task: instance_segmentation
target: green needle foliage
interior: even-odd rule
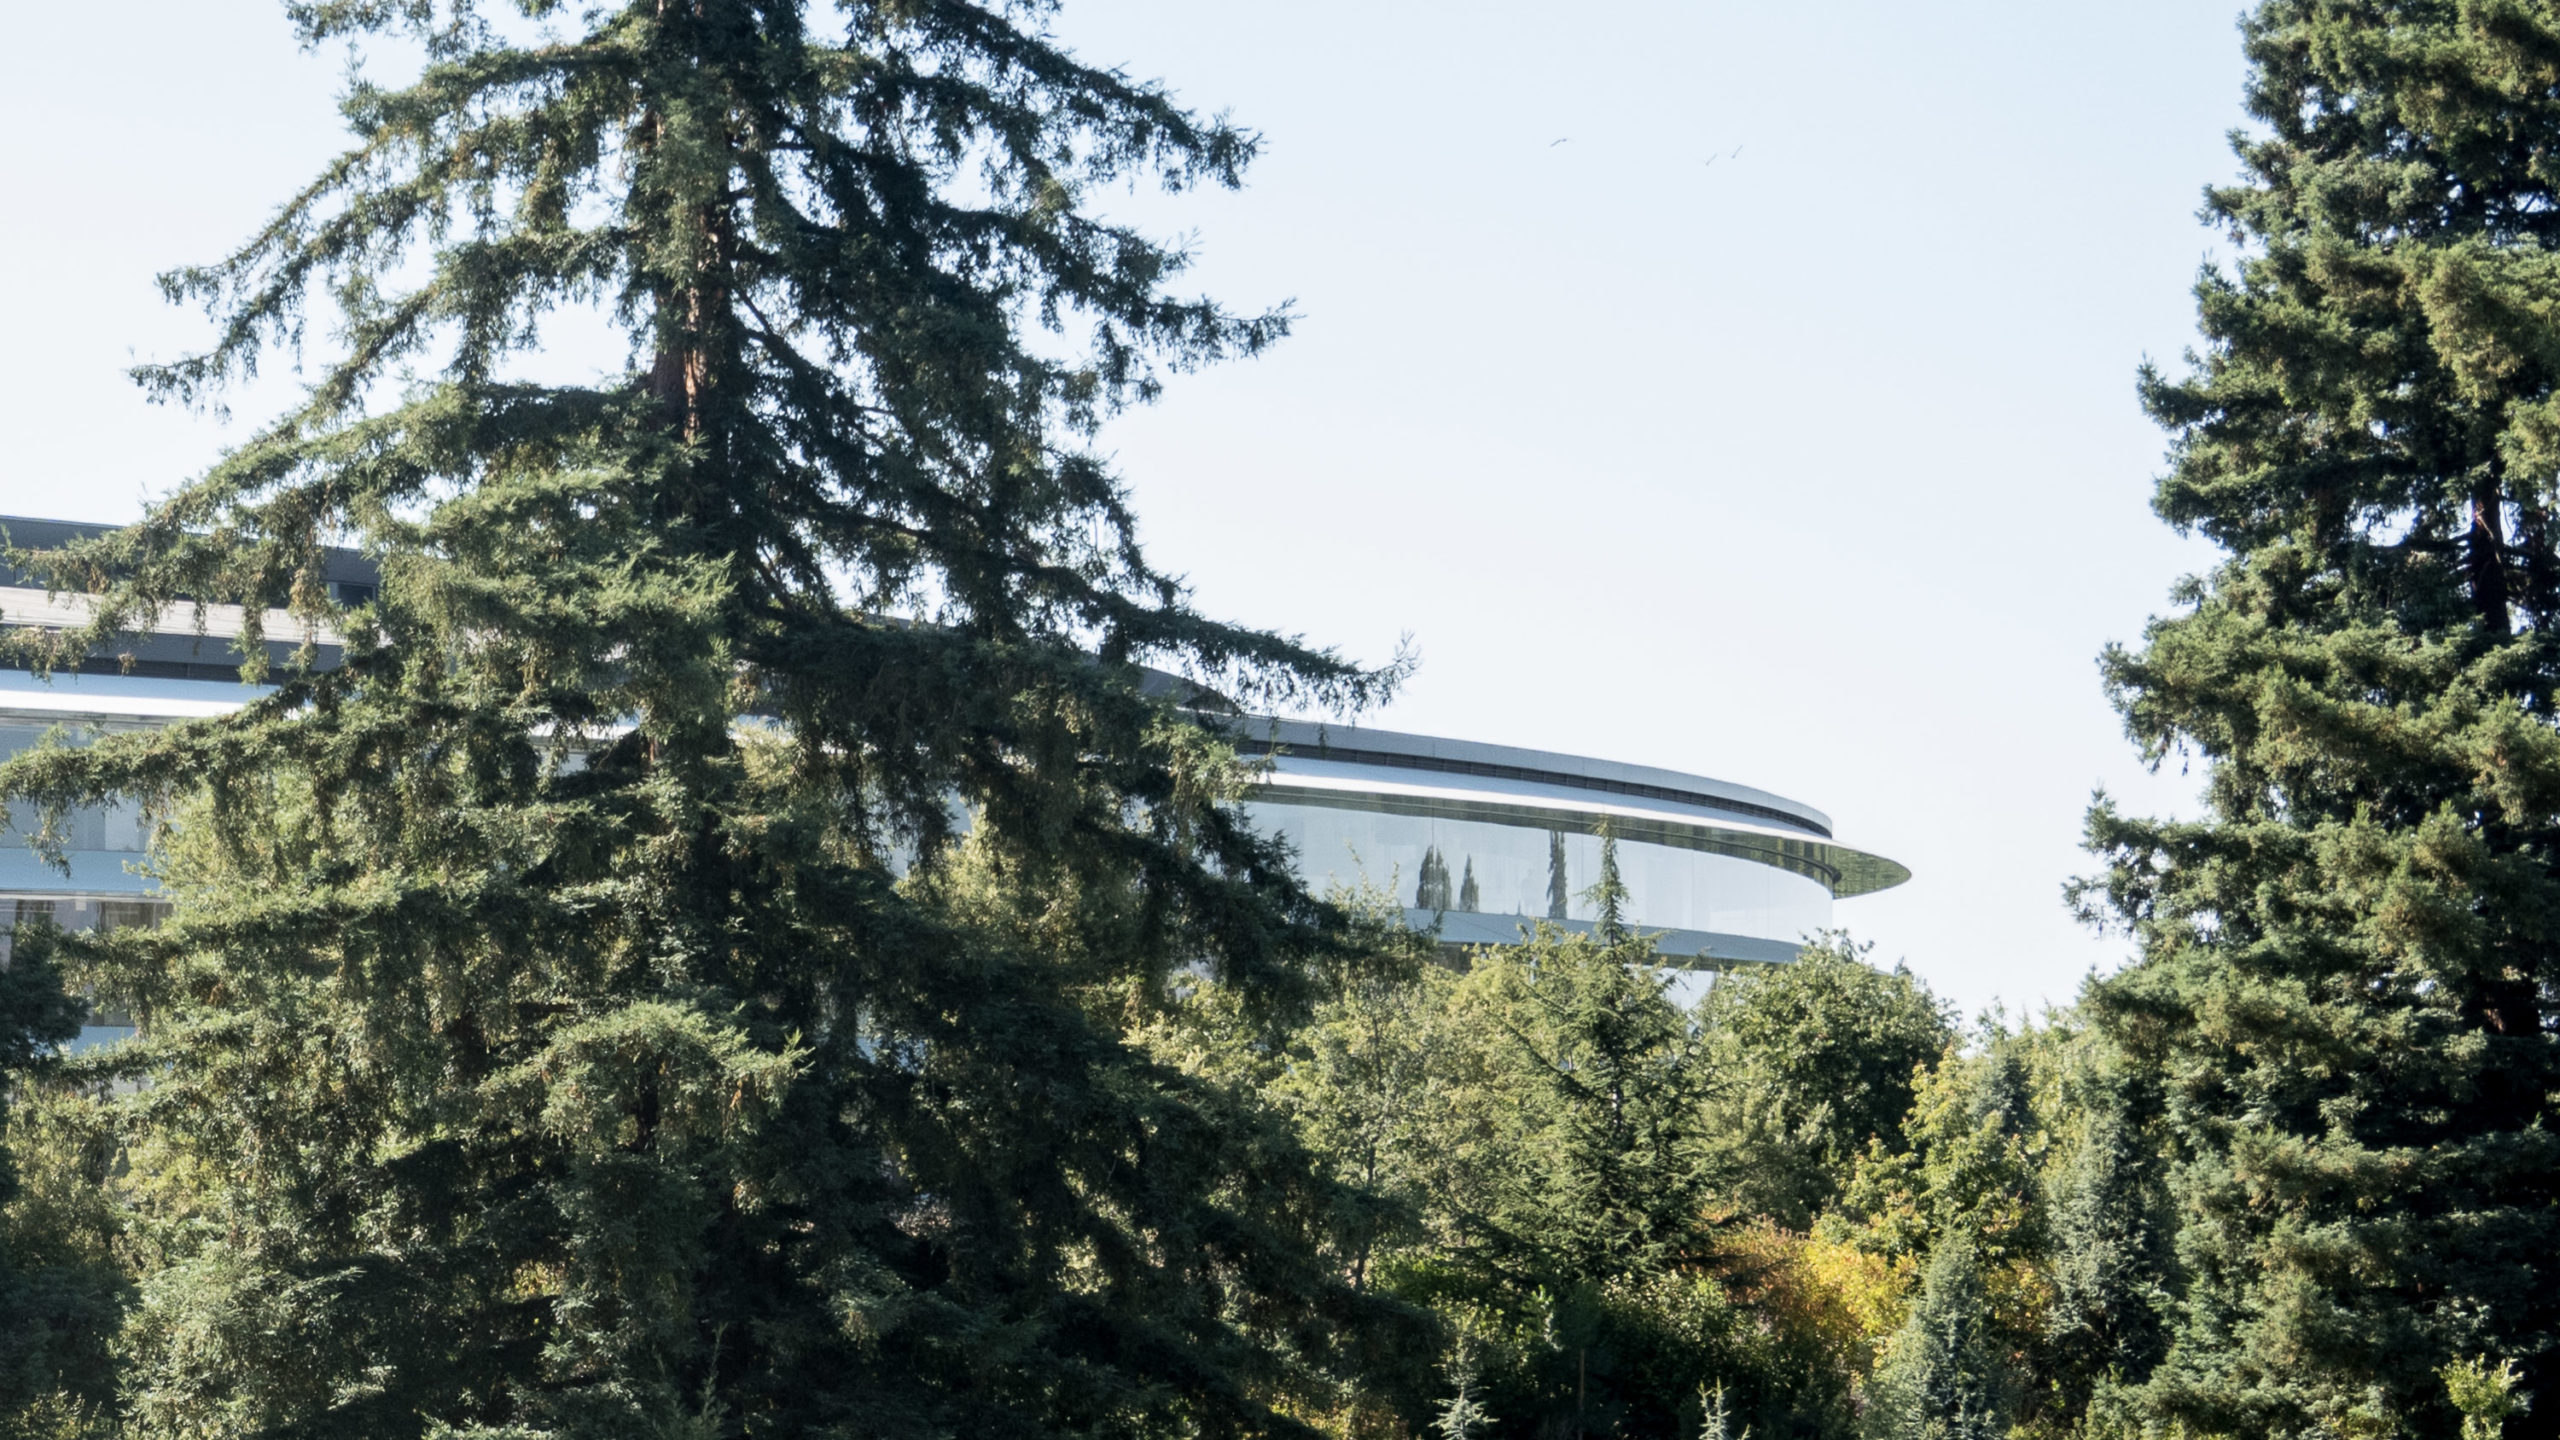
[[[1204,620],[1141,555],[1119,487],[1082,443],[1113,407],[1152,395],[1165,371],[1262,348],[1285,324],[1169,293],[1184,255],[1091,214],[1085,196],[1107,182],[1235,185],[1255,139],[1054,45],[1043,4],[312,0],[289,7],[311,45],[389,35],[424,48],[413,83],[351,88],[352,145],[234,256],[166,283],[211,311],[219,342],[141,378],[171,399],[205,403],[316,322],[339,337],[299,406],[126,532],[23,562],[99,599],[85,631],[19,639],[40,666],[118,650],[163,610],[243,605],[245,669],[275,688],[238,715],[12,761],[0,789],[55,808],[139,795],[165,819],[170,921],[74,946],[81,982],[142,1020],[120,1118],[139,1298],[119,1341],[131,1431],[146,1436],[1210,1435],[1296,1433],[1397,1310],[1321,1258],[1330,1184],[1224,1089],[1149,1059],[1122,1038],[1179,972],[1206,971],[1249,1005],[1285,1009],[1341,926],[1225,801],[1239,781],[1229,752],[1145,682],[1150,660],[1247,698],[1357,707],[1393,680],[1289,640]],[[630,337],[630,373],[582,387],[515,378],[557,312],[606,313]],[[343,604],[319,583],[330,542],[380,559],[380,593]]]
[[[2446,1365],[2481,1354],[2515,1359],[2522,1392],[2560,1394],[2560,1289],[2548,1277],[2560,1230],[2560,1137],[2552,1129],[2560,971],[2560,643],[2560,539],[2552,520],[2560,458],[2560,263],[2560,13],[2542,3],[2266,0],[2244,24],[2256,130],[2237,141],[2245,176],[2206,203],[2242,253],[2197,288],[2206,349],[2183,378],[2145,373],[2144,402],[2175,440],[2156,503],[2163,517],[2220,545],[2226,558],[2107,670],[2133,736],[2156,762],[2184,756],[2204,763],[2210,815],[2194,823],[2143,823],[2099,806],[2090,833],[2110,863],[2102,899],[2141,936],[2144,962],[2096,995],[2101,1021],[2138,1064],[2160,1070],[2187,1289],[2169,1352],[2145,1392],[2154,1420],[2202,1434],[2453,1436],[2460,1421],[2438,1377]],[[2560,1407],[2546,1405],[2509,1429],[2550,1435]]]
[[[1945,1011],[1904,968],[1881,972],[1865,961],[1865,948],[1835,933],[1803,951],[1794,964],[1738,970],[1720,979],[1699,1010],[1709,1047],[1708,1067],[1721,1081],[1708,1100],[1718,1171],[1739,1209],[1802,1230],[1833,1200],[1872,1140],[1898,1144],[1903,1119],[1915,1100],[1915,1068],[1936,1061],[1955,1038]]]
[[[1863,1433],[1872,1440],[1998,1440],[2008,1434],[2015,1382],[2002,1349],[1986,1324],[1989,1303],[1974,1246],[1960,1238],[1940,1246],[1932,1256],[1922,1292],[1877,1374],[1871,1406],[1863,1419]]]
[[[8,950],[0,953],[0,1317],[0,1436],[15,1438],[31,1415],[78,1411],[112,1398],[111,1369],[104,1352],[117,1286],[111,1269],[90,1262],[75,1240],[76,1225],[62,1223],[53,1186],[23,1172],[20,1152],[35,1160],[44,1153],[30,1138],[41,1123],[26,1102],[28,1090],[49,1081],[61,1065],[57,1049],[80,1033],[83,1003],[66,992],[55,952],[58,936],[42,921],[17,926]]]
[[[1486,1411],[1478,1396],[1478,1369],[1471,1340],[1462,1335],[1456,1344],[1449,1368],[1449,1380],[1454,1392],[1436,1417],[1435,1428],[1440,1440],[1476,1440],[1481,1431],[1494,1423],[1494,1417]]]
[[[2170,1209],[2160,1172],[2159,1150],[2142,1123],[2151,1106],[2141,1079],[2103,1061],[2083,1074],[2069,1097],[2085,1131],[2055,1181],[2050,1198],[2051,1300],[2046,1320],[2045,1369],[2054,1382],[2058,1406],[2068,1412],[2083,1412],[2099,1392],[2128,1378],[2146,1377],[2157,1363],[2164,1340],[2162,1319],[2174,1280]]]

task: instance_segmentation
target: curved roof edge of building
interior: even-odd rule
[[[1357,763],[1541,781],[1570,787],[1702,804],[1801,828],[1830,839],[1831,817],[1814,807],[1752,787],[1683,772],[1567,754],[1359,726],[1263,717],[1245,717],[1229,722],[1241,747],[1252,753],[1269,753],[1273,746],[1312,759],[1337,757]]]
[[[1827,813],[1769,791],[1683,772],[1567,754],[1364,727],[1228,713],[1209,715],[1243,754],[1270,757],[1282,767],[1265,782],[1277,790],[1309,785],[1313,772],[1333,772],[1327,788],[1338,788],[1366,771],[1381,796],[1405,796],[1414,804],[1463,799],[1436,787],[1467,788],[1468,777],[1564,819],[1569,808],[1582,826],[1671,823],[1740,847],[1728,853],[1793,870],[1814,866],[1838,899],[1874,893],[1909,882],[1913,873],[1899,862],[1836,841]],[[1387,783],[1381,772],[1410,772],[1410,778]],[[1689,847],[1722,849],[1721,843]]]

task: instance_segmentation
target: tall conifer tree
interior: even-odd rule
[[[15,1435],[29,1416],[110,1399],[112,1370],[104,1351],[114,1304],[112,1274],[70,1263],[53,1217],[25,1194],[19,1163],[27,1121],[18,1112],[28,1087],[50,1081],[61,1063],[61,1048],[81,1030],[82,1002],[65,991],[54,955],[56,938],[49,923],[11,926],[14,933],[0,938],[0,1314],[9,1318],[0,1328],[0,1435]]]
[[[1870,1440],[1996,1440],[2009,1434],[2016,1384],[2007,1356],[1986,1321],[1990,1307],[1978,1254],[1970,1237],[1958,1236],[1940,1245],[1932,1254],[1923,1284],[1907,1319],[1880,1364],[1861,1431]]]
[[[78,946],[83,980],[142,1018],[126,1152],[147,1243],[125,1386],[136,1434],[415,1437],[1292,1433],[1381,1309],[1319,1263],[1315,1168],[1122,1042],[1122,1028],[1177,968],[1200,964],[1275,1002],[1334,923],[1229,806],[1232,767],[1137,668],[1152,659],[1246,697],[1357,704],[1387,679],[1291,641],[1202,619],[1139,552],[1120,488],[1080,439],[1170,369],[1260,349],[1285,325],[1170,293],[1185,256],[1088,210],[1093,186],[1237,184],[1255,137],[1062,50],[1039,0],[815,6],[796,0],[298,0],[288,8],[311,45],[395,35],[424,49],[414,83],[351,88],[352,145],[232,258],[166,282],[213,314],[215,346],[142,377],[173,400],[206,402],[313,321],[338,329],[302,404],[125,533],[24,561],[98,600],[86,631],[19,639],[39,664],[119,651],[165,611],[242,604],[253,672],[267,627],[344,635],[344,664],[266,668],[273,693],[235,716],[19,759],[0,785],[54,807],[141,794],[170,814],[171,921]],[[510,366],[564,305],[615,316],[631,338],[631,373],[593,386],[528,384]],[[380,593],[341,605],[320,583],[330,542],[380,558]]]
[[[2144,1131],[2142,1081],[2099,1056],[2095,1065],[2065,1083],[2085,1128],[2074,1153],[2053,1181],[2048,1201],[2051,1297],[2044,1317],[2047,1329],[2040,1367],[2055,1382],[2053,1400],[2068,1412],[2084,1412],[2098,1390],[2147,1375],[2157,1362],[2163,1341],[2161,1308],[2175,1278],[2158,1151]]]
[[[2096,997],[2113,1036],[2164,1071],[2186,1292],[2171,1349],[2144,1392],[2157,1417],[2205,1434],[2456,1434],[2438,1371],[2477,1353],[2515,1359],[2538,1403],[2508,1433],[2560,1434],[2560,1164],[2553,1018],[2560,981],[2560,540],[2560,9],[2538,0],[2266,0],[2244,23],[2255,131],[2236,140],[2244,177],[2206,202],[2241,253],[2197,288],[2205,349],[2182,378],[2145,372],[2143,401],[2174,438],[2158,512],[2221,546],[2225,558],[2106,670],[2134,737],[2156,762],[2194,756],[2205,766],[2209,815],[2195,824],[2138,823],[2102,805],[2091,819],[2107,899],[2141,936],[2143,961]]]

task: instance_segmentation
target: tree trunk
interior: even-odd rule
[[[2469,587],[2475,613],[2493,635],[2504,637],[2511,633],[2511,596],[2507,573],[2507,547],[2503,531],[2503,487],[2500,482],[2502,467],[2492,461],[2470,499],[2470,526],[2465,536],[2465,556]]]

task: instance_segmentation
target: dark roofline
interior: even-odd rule
[[[1254,718],[1227,722],[1231,741],[1243,755],[1278,756],[1507,780],[1676,803],[1773,823],[1828,839],[1833,835],[1828,815],[1767,792],[1679,772],[1576,756],[1367,728]]]
[[[0,515],[0,528],[10,546],[27,549],[57,549],[77,540],[93,539],[126,528],[115,524],[58,520],[35,517]],[[332,546],[324,548],[324,580],[334,585],[377,587],[380,581],[378,563],[355,549]],[[30,586],[35,581],[9,565],[0,562],[0,586]]]

